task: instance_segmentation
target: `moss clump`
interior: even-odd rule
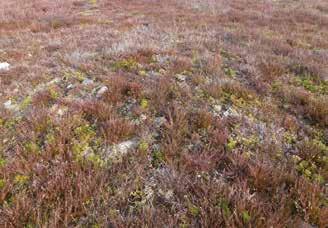
[[[50,145],[55,144],[56,140],[56,136],[55,136],[54,132],[50,131],[51,132],[48,132],[45,138],[45,141],[47,145]]]
[[[147,72],[144,70],[140,70],[138,73],[139,75],[144,77],[147,76]]]
[[[92,153],[87,156],[87,160],[91,162],[95,167],[103,167],[105,165],[105,161],[98,155],[94,153]]]
[[[301,86],[305,89],[313,93],[326,94],[328,94],[328,82],[319,80],[320,81],[316,81],[309,75],[302,75],[298,77],[297,77],[294,82],[296,86]]]
[[[65,80],[68,80],[72,78],[74,78],[78,80],[80,82],[84,81],[86,77],[86,76],[83,72],[77,71],[72,71],[68,70],[70,71],[66,71],[65,70],[64,75],[63,79]]]
[[[5,186],[5,180],[4,179],[0,179],[0,190],[4,188]]]
[[[158,167],[165,161],[165,157],[163,153],[164,152],[158,151],[154,151],[152,154],[152,164],[154,167]]]
[[[10,130],[14,130],[17,124],[21,121],[21,117],[14,117],[16,118],[12,118],[6,121],[4,125],[5,128]]]
[[[26,96],[28,97],[24,98],[22,102],[20,103],[19,108],[20,110],[24,110],[25,109],[30,105],[32,101],[32,97],[30,96]]]
[[[88,142],[96,136],[96,132],[95,131],[89,124],[85,124],[85,125],[80,126],[75,129],[74,132],[76,136],[79,140],[80,141],[84,142]]]
[[[306,160],[304,160],[300,162],[296,167],[297,171],[301,174],[310,179],[314,178],[313,177],[313,174],[316,170],[317,168],[313,163]]]
[[[97,147],[98,148],[100,144],[100,140],[101,139],[97,138],[95,129],[87,123],[78,127],[74,130],[74,134],[75,136],[73,140],[72,150],[76,160],[80,162],[84,162],[87,161],[91,162],[94,166],[100,167],[104,165],[105,163],[98,154],[95,153]]]
[[[138,69],[139,63],[133,58],[130,58],[126,59],[120,60],[114,63],[113,66],[112,66],[115,71],[121,70],[129,72],[134,71]]]
[[[85,80],[86,77],[85,74],[79,71],[78,71],[76,72],[75,72],[74,76],[73,74],[74,78],[75,78],[81,82]]]
[[[257,146],[260,142],[259,138],[255,135],[253,135],[247,138],[242,138],[242,144],[248,148],[256,148]]]
[[[149,105],[149,104],[148,100],[144,98],[144,100],[143,98],[140,102],[140,107],[143,109],[147,109]]]
[[[201,209],[195,205],[191,204],[188,206],[188,212],[194,217],[199,216],[201,211]]]
[[[92,127],[88,124],[86,124],[76,128],[74,131],[75,136],[74,141],[74,143],[72,147],[72,150],[74,154],[78,160],[82,159],[82,158],[87,151],[92,150],[91,145],[92,142],[96,135],[96,133]]]
[[[0,168],[4,167],[6,164],[7,163],[6,159],[4,159],[1,155],[0,157]]]
[[[58,99],[59,95],[60,94],[56,91],[57,90],[53,88],[49,88],[49,92],[51,99],[55,100]]]
[[[229,77],[233,78],[237,76],[237,71],[229,67],[225,67],[224,69],[225,75],[227,75]]]
[[[231,151],[236,148],[238,142],[234,139],[233,138],[229,138],[228,141],[227,146],[227,150],[230,151]]]
[[[327,169],[328,165],[328,147],[323,143],[320,140],[314,139],[307,142],[303,145],[306,151],[310,151],[314,154],[302,159],[298,156],[294,156],[293,159],[296,164],[296,170],[302,175],[309,179],[317,182],[321,184],[325,182],[325,177],[321,175],[323,170],[323,174],[325,169]]]
[[[224,217],[227,218],[231,215],[232,212],[231,211],[230,207],[229,202],[228,200],[224,198],[220,198],[218,201],[218,205],[221,209]]]
[[[146,152],[149,148],[149,144],[145,141],[141,141],[139,144],[138,149],[142,152]]]
[[[33,141],[31,141],[26,143],[25,142],[24,147],[27,152],[36,154],[40,153],[40,149],[39,145],[35,142]]]
[[[285,142],[289,144],[295,144],[297,140],[297,139],[295,135],[289,132],[286,132],[283,137]]]
[[[29,179],[29,176],[25,175],[23,175],[17,174],[19,175],[16,175],[14,179],[14,183],[19,186],[22,186],[28,183]]]
[[[244,210],[246,211],[242,211],[241,215],[244,223],[249,223],[251,219],[251,217],[248,211]]]

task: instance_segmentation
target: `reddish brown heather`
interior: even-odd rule
[[[9,69],[0,69],[0,227],[328,227],[328,222],[328,38],[328,0],[262,0],[24,0],[2,0],[0,10],[0,63],[10,63]]]

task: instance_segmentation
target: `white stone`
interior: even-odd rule
[[[10,100],[6,101],[4,104],[5,108],[9,109],[7,108],[9,107],[12,105],[12,101]]]
[[[73,89],[74,87],[74,85],[73,84],[70,84],[65,88],[69,89]]]
[[[111,159],[115,159],[120,160],[121,157],[126,154],[130,151],[136,149],[138,145],[138,140],[134,139],[130,139],[132,140],[125,141],[118,144],[116,144],[110,147],[107,153],[109,154],[108,158]]]
[[[0,71],[5,71],[9,70],[10,66],[10,64],[6,62],[0,62]]]
[[[96,97],[99,98],[101,97],[109,90],[107,86],[102,86],[98,91],[96,94]]]
[[[220,113],[222,109],[222,106],[220,105],[214,105],[213,108],[214,111],[218,113]]]
[[[11,100],[9,100],[4,103],[3,104],[6,109],[11,110],[17,110],[18,106],[17,108],[17,105],[13,104]]]
[[[91,79],[87,79],[89,78],[85,79],[82,83],[84,85],[89,85],[94,83],[95,82]]]

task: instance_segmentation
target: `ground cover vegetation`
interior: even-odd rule
[[[0,227],[327,227],[328,219],[327,179],[328,173],[328,2],[323,0],[59,0],[7,0],[0,3],[0,102]]]

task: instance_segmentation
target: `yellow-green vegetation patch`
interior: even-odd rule
[[[148,99],[143,98],[140,102],[140,107],[143,109],[147,109],[149,105]]]
[[[139,75],[144,77],[147,76],[147,72],[145,70],[142,70],[138,71],[138,73]]]
[[[230,151],[234,150],[236,148],[238,141],[231,137],[228,139],[228,142],[226,146],[227,146],[227,150]]]
[[[59,98],[59,96],[60,96],[58,92],[55,88],[52,87],[51,86],[48,90],[52,99],[55,100]]]
[[[29,176],[25,175],[17,174],[14,178],[14,184],[19,185],[17,186],[22,186],[28,183],[29,179],[30,179]]]
[[[90,124],[86,123],[74,129],[74,137],[73,141],[72,150],[77,161],[83,162],[86,158],[86,160],[91,162],[96,166],[103,166],[105,162],[104,162],[98,154],[96,154],[96,150],[99,149],[101,142],[100,138],[98,138],[94,127],[90,126]]]
[[[254,149],[259,145],[260,141],[259,137],[256,135],[252,135],[248,137],[243,137],[242,140],[242,144],[246,147],[250,149]]]
[[[294,80],[294,84],[297,86],[301,86],[307,90],[313,93],[317,93],[321,94],[328,95],[328,82],[326,81],[319,80],[318,82],[315,80],[309,75],[303,75],[305,76],[300,76],[295,78]]]
[[[201,211],[200,207],[197,206],[193,204],[189,204],[188,208],[188,212],[194,217],[199,216],[201,212]]]
[[[242,147],[245,151],[244,152],[244,156],[248,158],[253,154],[251,151],[257,148],[260,143],[260,140],[258,136],[254,134],[247,137],[238,136],[234,137],[230,137],[228,140],[226,147],[228,151],[233,151],[238,146]]]
[[[63,78],[64,80],[75,79],[79,81],[80,82],[84,81],[85,80],[87,76],[83,72],[79,71],[66,70],[65,72],[64,70],[64,78]]]
[[[20,116],[16,116],[18,117],[9,118],[11,119],[6,120],[4,125],[6,129],[10,130],[14,130],[16,126],[22,119],[22,117]]]
[[[30,142],[26,142],[24,145],[24,147],[27,152],[37,154],[41,152],[40,147],[41,146],[37,145],[39,144],[33,141],[28,141]]]
[[[162,164],[163,164],[165,160],[165,156],[163,152],[159,150],[156,150],[152,152],[152,164],[154,167],[158,167]]]
[[[136,71],[139,67],[140,64],[137,62],[135,58],[130,57],[130,58],[119,60],[115,62],[112,66],[112,67],[115,71],[119,71],[120,70],[129,72],[134,71]]]
[[[32,97],[30,96],[28,96],[24,98],[20,104],[19,107],[20,110],[24,110],[25,109],[30,105],[32,101]]]
[[[292,133],[287,131],[287,133],[286,131],[283,137],[285,142],[289,144],[295,144],[297,141],[296,135]]]
[[[142,140],[139,144],[138,149],[142,152],[146,152],[149,148],[149,146],[148,142]]]
[[[296,168],[298,172],[308,178],[321,184],[325,183],[325,177],[320,174],[325,173],[328,167],[328,146],[324,143],[321,141],[317,139],[313,139],[313,140],[306,141],[303,145],[307,152],[309,150],[314,154],[303,159],[296,155],[293,156],[293,159],[296,164]]]
[[[104,159],[102,159],[100,155],[96,154],[93,152],[89,154],[88,154],[86,158],[87,160],[87,161],[91,162],[94,166],[99,167],[103,167],[105,164],[106,163]]]
[[[242,108],[258,107],[261,106],[261,102],[259,98],[251,91],[243,87],[237,82],[232,81],[222,85],[218,88],[217,89],[221,91],[217,93],[220,95],[219,99],[220,99],[222,103],[226,104],[230,104],[230,103],[237,107]]]
[[[4,188],[5,186],[5,180],[4,179],[0,179],[0,190]]]
[[[251,218],[251,216],[248,211],[244,210],[245,211],[242,211],[241,215],[244,222],[245,224],[246,222],[246,224],[250,222]]]
[[[225,67],[223,68],[225,75],[227,75],[228,77],[235,78],[237,75],[237,71],[230,67]]]
[[[0,155],[0,168],[4,167],[5,166],[7,162],[5,158]]]

